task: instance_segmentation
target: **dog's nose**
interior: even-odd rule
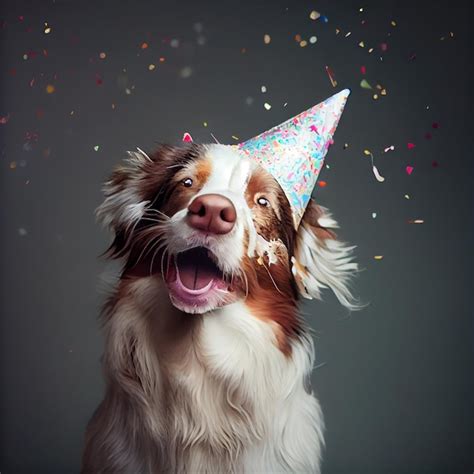
[[[236,211],[234,206],[228,198],[218,194],[206,194],[198,197],[188,206],[188,214],[187,219],[190,226],[194,228],[215,234],[225,234],[230,232],[233,228],[236,221]]]

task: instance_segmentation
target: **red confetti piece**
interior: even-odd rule
[[[98,85],[102,85],[103,83],[103,81],[101,77],[97,74],[96,73],[96,78],[95,78],[97,86]]]
[[[415,148],[416,145],[414,143],[410,143],[410,141],[407,145],[408,150],[409,149],[411,149]]]
[[[415,168],[409,165],[407,166],[406,167],[406,173],[409,175],[411,175],[414,169]]]
[[[318,181],[318,186],[322,188],[327,186],[327,182],[322,180],[320,181]]]
[[[148,47],[148,43],[144,42],[141,44],[141,49],[147,49]]]
[[[436,122],[435,121],[432,125],[433,130],[434,129],[438,129],[439,128],[439,124]]]
[[[182,139],[183,142],[193,142],[193,139],[191,135],[187,132],[185,132]]]
[[[365,66],[361,66],[361,67],[360,69],[362,74],[365,75],[366,73],[366,68]]]

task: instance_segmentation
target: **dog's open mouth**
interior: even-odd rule
[[[170,296],[175,306],[187,312],[200,313],[221,305],[225,303],[226,296],[230,290],[230,284],[228,280],[213,260],[211,252],[207,249],[203,247],[196,247],[180,253],[171,258],[168,271],[165,279],[169,290]]]

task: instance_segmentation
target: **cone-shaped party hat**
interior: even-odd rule
[[[239,149],[246,155],[254,160],[274,177],[278,182],[287,196],[292,210],[295,229],[297,229],[305,211],[323,164],[324,159],[343,110],[350,91],[346,89],[279,125],[265,132],[238,145]]]

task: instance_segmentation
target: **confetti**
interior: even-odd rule
[[[16,169],[17,165],[15,161],[10,162],[10,166],[9,164],[10,169]]]
[[[407,194],[406,195],[405,193],[404,198],[408,200],[410,199],[410,196]]]
[[[376,212],[372,212],[372,217],[374,220],[377,216],[377,213]]]
[[[366,73],[366,66],[361,66],[361,67],[360,69],[362,74],[365,75]]]
[[[23,237],[27,235],[27,233],[28,233],[26,229],[21,227],[22,228],[18,228],[18,234]]]
[[[395,27],[397,24],[393,19],[391,22],[391,26]]]
[[[432,127],[433,129],[437,129],[439,128],[439,124],[437,122],[433,122],[435,123],[432,123]]]
[[[388,44],[386,43],[381,43],[380,46],[380,48],[382,52],[386,52],[388,49]]]
[[[93,148],[95,152],[96,150],[96,153],[99,149],[99,145],[95,145]]]
[[[44,34],[48,34],[51,33],[52,29],[48,24],[48,23],[43,24],[45,25]]]
[[[408,220],[408,223],[411,224],[423,224],[424,222],[424,220],[422,219],[417,219],[413,220]]]
[[[51,94],[55,92],[55,86],[51,84],[48,84],[46,87],[46,92],[49,94]]]
[[[433,168],[437,168],[439,165],[440,164],[436,161],[432,161],[432,166]]]
[[[143,50],[148,48],[148,43],[144,42],[141,44],[141,49]]]
[[[373,99],[376,100],[377,100],[379,96],[377,95],[379,94],[373,94]]]
[[[395,148],[394,145],[393,145],[386,147],[384,150],[385,154],[386,153],[389,151],[394,151]]]
[[[264,44],[270,44],[271,40],[271,36],[269,34],[265,34],[264,37]]]
[[[372,87],[368,82],[366,79],[362,79],[360,83],[360,86],[364,89],[372,89]]]
[[[374,164],[372,168],[373,170],[373,172],[378,182],[384,182],[385,180],[386,179],[382,176],[380,174],[378,170]]]
[[[182,68],[180,72],[180,77],[186,79],[190,77],[192,75],[193,71],[191,67],[189,66],[185,66],[187,67]]]
[[[405,169],[406,169],[406,173],[409,175],[411,175],[414,169],[415,168],[409,165],[407,165]]]
[[[266,93],[267,91],[267,90],[266,86],[262,85],[261,87],[261,91],[262,93]]]
[[[347,32],[349,33],[346,33],[345,37],[347,38],[348,37],[351,35],[351,32]]]
[[[364,41],[362,41],[358,43],[359,47],[364,48],[365,46],[365,45]]]
[[[317,37],[315,36],[311,36],[309,40],[309,41],[311,44],[315,44],[317,41]]]
[[[208,126],[208,123],[207,122],[203,122],[203,126],[206,127]]]
[[[8,122],[10,118],[10,114],[5,115],[7,116],[1,116],[0,119],[0,124],[4,125]]]
[[[178,39],[175,38],[170,41],[170,46],[173,48],[178,48],[180,43],[179,39]]]
[[[381,260],[383,259],[383,255],[377,255],[373,257],[375,258],[373,259],[377,260]]]
[[[310,19],[314,21],[315,20],[316,20],[321,17],[320,13],[314,10],[312,12],[311,10],[309,17],[310,15]]]
[[[322,180],[317,182],[318,186],[322,188],[327,186],[327,182]]]
[[[363,150],[365,151],[363,151],[366,156],[370,156],[371,160],[372,168],[374,175],[378,182],[383,182],[386,180],[385,179],[379,172],[377,168],[374,164],[373,154],[372,154],[370,150],[366,149]]]
[[[193,139],[191,135],[187,132],[185,132],[182,139],[183,142],[193,142]]]
[[[104,52],[100,52],[99,54],[99,58],[103,60],[104,59],[106,58],[106,53]]]
[[[337,82],[334,77],[334,74],[332,70],[329,66],[325,66],[326,71],[330,80],[331,84],[334,88],[337,87]]]
[[[348,148],[349,146],[349,144],[348,143],[344,143],[343,148],[344,150]]]
[[[156,66],[153,64],[149,64],[148,69],[150,71],[151,71],[155,70]]]
[[[411,142],[407,143],[407,148],[410,149],[416,148],[414,147],[417,146],[413,143],[409,143]]]
[[[306,40],[303,40],[299,43],[300,47],[306,47],[308,43],[307,42]]]
[[[239,137],[238,137],[234,135],[232,135],[231,138],[232,138],[236,141],[240,140]]]
[[[264,108],[267,110],[270,110],[272,107],[269,103],[265,102],[264,104]]]

